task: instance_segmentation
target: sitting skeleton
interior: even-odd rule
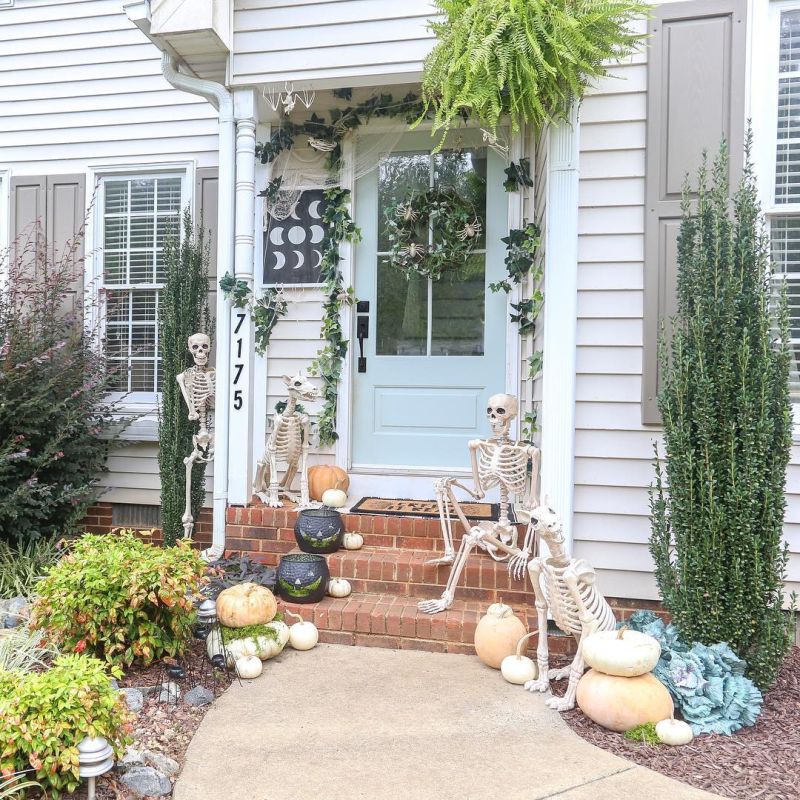
[[[546,506],[540,506],[531,512],[533,526],[547,546],[550,555],[533,558],[527,566],[535,594],[539,632],[537,654],[538,678],[527,682],[524,687],[531,692],[545,692],[549,690],[551,679],[570,678],[564,697],[552,697],[547,700],[547,706],[560,711],[574,708],[577,686],[585,667],[582,651],[583,638],[597,631],[615,630],[616,622],[612,609],[597,588],[595,571],[586,560],[571,558],[565,549],[562,526],[556,514]],[[574,636],[578,643],[578,650],[570,666],[558,670],[549,670],[547,631],[548,610],[560,630]]]
[[[215,370],[208,366],[210,351],[210,339],[206,334],[196,333],[188,338],[188,348],[195,363],[175,378],[189,411],[188,420],[199,422],[198,431],[192,437],[193,450],[184,460],[186,468],[185,509],[182,519],[185,538],[191,538],[195,522],[192,513],[192,473],[195,463],[207,463],[213,460],[214,452],[214,439],[211,429],[210,413],[214,406],[215,396]]]
[[[283,380],[287,387],[288,397],[284,410],[273,417],[272,430],[267,440],[264,456],[259,460],[254,485],[254,492],[271,507],[282,507],[281,496],[305,506],[310,505],[308,482],[308,456],[311,429],[309,416],[297,410],[297,399],[310,401],[319,397],[319,391],[305,376],[301,371],[292,377],[284,375]],[[291,485],[299,469],[300,475],[300,496],[291,490]],[[278,477],[278,463],[286,463],[286,469],[282,481]]]
[[[525,566],[533,551],[533,528],[529,525],[523,548],[517,548],[517,529],[509,520],[510,497],[512,493],[526,508],[531,505],[538,477],[539,450],[527,443],[513,441],[507,436],[511,423],[518,413],[517,398],[507,394],[497,394],[490,397],[487,413],[493,437],[487,440],[474,440],[469,442],[474,489],[453,478],[440,479],[434,484],[444,543],[444,555],[427,563],[454,564],[445,589],[439,599],[421,601],[418,606],[423,612],[433,614],[443,611],[452,605],[456,586],[470,554],[476,546],[487,551],[496,561],[510,557],[509,572],[519,580],[524,578]],[[456,486],[476,500],[481,500],[489,489],[500,487],[500,511],[498,522],[483,522],[472,526],[454,493]],[[452,515],[454,511],[463,530],[459,551],[455,553],[452,528]]]

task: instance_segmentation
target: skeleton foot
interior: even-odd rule
[[[544,693],[548,691],[550,687],[548,678],[541,678],[528,681],[524,684],[524,689],[531,692],[539,692]]]
[[[575,699],[567,696],[562,697],[551,697],[546,700],[546,705],[550,708],[561,712],[571,710],[575,705]]]
[[[425,562],[426,565],[450,565],[454,563],[455,557],[455,553],[452,551],[444,553],[444,555],[438,558],[432,559]]]
[[[423,613],[430,614],[435,614],[446,610],[452,605],[453,597],[446,592],[438,599],[421,601],[418,603],[418,607]]]
[[[553,669],[548,670],[548,676],[550,680],[559,680],[564,679],[569,677],[572,667],[569,665],[563,668]]]
[[[271,489],[267,502],[267,506],[274,508],[280,508],[283,504],[280,500],[277,490],[273,491]]]

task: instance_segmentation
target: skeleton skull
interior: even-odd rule
[[[292,376],[284,375],[282,378],[289,391],[293,393],[299,398],[305,400],[312,400],[318,398],[320,394],[319,390],[308,379],[302,371]]]
[[[545,541],[551,544],[564,544],[563,528],[560,519],[554,510],[546,504],[535,507],[531,512],[531,518],[535,521],[535,525]]]
[[[206,334],[196,333],[189,337],[188,342],[188,348],[192,356],[197,367],[205,367],[208,363],[210,352],[210,339]]]
[[[510,425],[513,419],[517,417],[518,413],[518,402],[515,396],[507,394],[497,394],[490,397],[487,409],[487,415],[492,433],[496,438],[507,437]]]

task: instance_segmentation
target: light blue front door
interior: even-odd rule
[[[379,167],[357,181],[354,214],[364,237],[355,252],[355,289],[357,298],[370,304],[356,313],[356,320],[368,317],[368,335],[363,342],[366,371],[358,371],[359,344],[355,328],[352,337],[353,358],[352,467],[447,468],[468,466],[468,440],[486,435],[485,411],[489,395],[504,391],[506,354],[506,295],[489,292],[488,285],[504,278],[504,247],[500,239],[507,234],[507,197],[503,189],[504,163],[499,156],[482,145],[479,131],[459,132],[458,149],[431,154],[431,137],[426,133],[407,134],[391,154],[381,158]],[[436,281],[405,274],[388,263],[386,253],[390,247],[384,224],[384,208],[431,188],[453,189],[470,199],[483,228],[469,262],[457,272]],[[430,236],[436,237],[435,223]]]

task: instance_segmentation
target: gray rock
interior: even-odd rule
[[[126,704],[131,711],[137,712],[141,710],[144,704],[144,694],[138,688],[125,688],[120,691],[125,695]]]
[[[168,778],[151,767],[145,766],[134,766],[126,771],[120,781],[133,792],[135,797],[139,798],[148,797],[158,797],[171,794],[172,790],[172,784]]]
[[[170,704],[176,704],[181,695],[180,688],[177,683],[170,681],[171,682],[164,683],[159,687],[158,702]]]
[[[117,679],[111,678],[110,677],[109,682],[113,690],[119,691],[120,689]]]
[[[180,771],[180,766],[178,762],[168,756],[148,750],[144,750],[141,754],[145,762],[161,773],[169,777],[174,777]]]
[[[21,617],[14,615],[9,615],[4,618],[3,622],[3,626],[7,629],[18,627],[22,621]]]
[[[124,771],[133,767],[140,766],[144,766],[145,762],[142,753],[132,747],[128,746],[124,755],[117,765]]]
[[[25,616],[29,610],[29,602],[24,596],[18,596],[8,601],[8,613],[21,616]]]
[[[187,692],[184,698],[185,703],[192,706],[203,706],[211,703],[215,700],[215,696],[213,692],[201,685],[198,685]]]

